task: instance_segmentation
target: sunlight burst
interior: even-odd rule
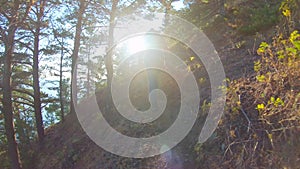
[[[131,38],[126,41],[127,42],[124,42],[128,44],[125,44],[128,52],[130,53],[128,54],[132,54],[137,53],[139,52],[147,49],[147,44],[144,36],[138,36]]]

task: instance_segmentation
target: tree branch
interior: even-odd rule
[[[33,107],[34,107],[34,105],[30,103],[25,102],[17,100],[13,100],[13,102],[26,105]]]
[[[29,49],[31,52],[35,52],[34,51],[29,45],[29,43],[27,43],[27,44],[21,41],[20,42],[17,38],[16,42],[19,43],[24,46],[28,48],[26,49]]]
[[[13,88],[12,90],[20,93],[26,94],[32,97],[33,99],[34,97],[33,93],[30,92],[25,90]]]
[[[240,108],[243,114],[248,122],[248,126],[247,131],[248,133],[251,127],[251,123],[252,124],[246,113],[243,108],[241,104],[240,106]],[[240,94],[239,96],[239,102],[241,103]]]

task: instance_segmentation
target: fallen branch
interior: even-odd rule
[[[241,104],[240,104],[240,108],[243,114],[248,122],[248,125],[247,132],[249,132],[251,127],[251,122],[243,108]],[[239,102],[241,103],[240,94],[239,96]]]

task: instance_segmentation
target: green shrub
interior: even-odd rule
[[[280,14],[279,9],[280,3],[270,4],[263,2],[258,2],[253,5],[253,6],[248,7],[250,6],[243,7],[240,9],[239,16],[238,16],[241,20],[241,25],[238,29],[239,32],[243,34],[253,34],[262,30],[270,28],[278,23]]]

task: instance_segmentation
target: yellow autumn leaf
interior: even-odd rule
[[[192,56],[190,57],[190,61],[192,61],[196,58],[193,56]]]
[[[254,139],[257,139],[258,137],[256,133],[254,133],[253,136]]]
[[[205,78],[201,77],[203,78],[199,78],[199,83],[201,84],[205,82]]]
[[[235,132],[234,130],[230,130],[230,136],[234,138],[236,137]]]
[[[273,137],[273,135],[269,133],[268,136],[268,137],[271,141]]]
[[[285,17],[290,17],[291,15],[291,11],[288,9],[284,10],[282,12]]]
[[[191,66],[188,66],[187,68],[188,72],[191,72]]]
[[[258,110],[264,109],[265,108],[264,104],[258,104],[257,107]]]

